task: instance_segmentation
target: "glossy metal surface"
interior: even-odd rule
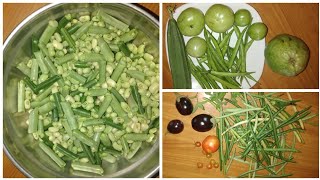
[[[47,23],[49,19],[58,19],[67,13],[84,12],[93,12],[98,9],[104,9],[110,14],[128,24],[142,31],[141,32],[134,43],[139,44],[142,42],[147,42],[146,50],[159,59],[159,22],[145,11],[134,5],[130,4],[88,4],[80,3],[78,4],[51,4],[40,9],[32,14],[16,27],[7,39],[4,45],[3,55],[4,61],[4,123],[3,127],[4,149],[8,156],[13,162],[26,176],[33,177],[93,177],[97,175],[78,172],[74,172],[69,168],[70,164],[64,169],[60,169],[56,164],[41,151],[31,135],[27,134],[27,128],[26,119],[29,117],[27,113],[16,114],[17,81],[21,78],[21,74],[14,70],[13,66],[25,58],[31,56],[31,35],[36,34],[40,35]],[[157,140],[153,146],[146,146],[142,147],[134,158],[129,161],[122,159],[116,164],[112,164],[104,163],[103,166],[105,170],[104,177],[150,177],[159,171],[159,140]]]

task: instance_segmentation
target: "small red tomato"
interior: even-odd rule
[[[203,167],[203,163],[198,162],[197,165],[198,168],[202,168]]]
[[[210,162],[210,164],[214,165],[216,162],[214,159],[211,159]]]
[[[213,153],[217,151],[219,147],[220,143],[219,144],[219,139],[215,136],[210,135],[208,136],[203,140],[202,145],[202,149],[207,153]]]
[[[218,168],[219,166],[219,164],[217,163],[215,163],[213,164],[214,168]]]
[[[196,143],[195,141],[195,146],[198,147],[202,146],[201,145],[201,142],[197,141]]]

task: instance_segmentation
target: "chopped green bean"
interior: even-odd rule
[[[101,166],[99,165],[93,165],[88,163],[84,163],[75,161],[71,163],[71,166],[73,170],[88,172],[97,174],[102,175],[104,171],[103,170]]]
[[[103,34],[101,35],[106,34],[107,34],[112,32],[113,31],[104,27],[90,27],[88,31],[89,34]]]
[[[76,48],[76,46],[75,42],[69,33],[65,28],[61,28],[60,30],[62,35],[70,47],[74,49]]]
[[[108,93],[108,89],[104,88],[99,88],[101,89],[91,89],[87,91],[87,95],[90,96],[102,96],[107,94]]]
[[[77,115],[84,117],[91,117],[91,112],[82,108],[77,108],[73,109],[73,112]]]
[[[136,133],[127,133],[129,134],[125,134],[124,137],[126,140],[139,141],[144,141],[148,139],[149,138],[148,134]]]
[[[72,54],[68,54],[62,57],[58,58],[57,58],[55,62],[58,64],[61,64],[59,65],[66,63],[75,59],[76,58],[76,54],[74,53],[70,53]]]
[[[100,106],[98,112],[98,117],[100,118],[105,112],[111,103],[112,101],[112,95],[108,94],[106,94],[104,100]]]
[[[104,61],[100,61],[99,64],[99,83],[102,84],[106,81],[106,62]]]
[[[83,24],[73,35],[75,38],[73,39],[77,40],[78,39],[87,32],[92,24],[92,22],[87,22]]]
[[[61,102],[61,105],[65,115],[67,119],[67,121],[72,131],[73,130],[78,129],[78,124],[76,120],[73,112],[69,103],[67,102]]]
[[[43,142],[39,142],[39,146],[51,159],[61,167],[63,167],[67,164],[56,154],[55,154],[53,150],[44,143]]]
[[[127,32],[120,36],[120,40],[125,43],[126,43],[133,40],[137,35],[138,34],[138,30],[137,29],[133,29],[131,30],[128,32]]]
[[[58,26],[58,22],[54,20],[50,20],[46,28],[39,39],[39,42],[41,42],[45,44],[47,44],[49,41],[51,37],[54,33],[56,30]]]
[[[140,93],[138,92],[138,88],[136,84],[135,86],[131,86],[131,94],[136,103],[137,103],[138,107],[138,111],[140,114],[144,114],[145,111],[143,106],[142,103]]]
[[[23,112],[25,111],[25,107],[24,103],[25,99],[25,84],[23,80],[20,80],[18,83],[18,104],[17,102],[18,106],[18,112]],[[32,107],[32,102],[31,105]]]
[[[55,104],[51,102],[48,103],[43,105],[39,107],[39,114],[45,114],[51,111],[55,108]]]
[[[122,61],[120,61],[117,65],[111,76],[111,79],[115,81],[116,82],[117,82],[120,76],[123,72],[126,66],[126,62]]]
[[[122,103],[120,102],[125,102],[125,100],[122,96],[115,88],[111,88],[110,91],[113,95],[114,96],[115,96],[118,101],[118,102]]]
[[[70,77],[75,80],[81,83],[82,84],[84,84],[86,82],[86,78],[71,70],[72,71],[68,71],[69,77]]]
[[[56,144],[54,147],[54,149],[66,156],[73,160],[77,159],[80,157],[76,154],[75,154],[62,146],[60,144]]]
[[[76,129],[72,131],[72,133],[78,140],[91,147],[93,147],[97,146],[96,142],[85,134],[81,132],[77,129]]]
[[[28,133],[33,133],[37,132],[39,117],[39,112],[38,108],[36,108],[30,112],[29,117],[29,122]]]
[[[47,67],[44,62],[44,57],[41,51],[37,51],[39,52],[34,52],[34,56],[36,57],[37,63],[38,64],[40,68],[42,73],[44,74],[48,74],[49,72],[48,68]]]
[[[132,70],[128,70],[127,73],[132,77],[139,80],[139,81],[144,82],[145,78],[145,73],[144,73],[140,71]]]
[[[106,22],[104,23],[110,24],[110,25],[115,27],[123,31],[124,31],[129,28],[129,26],[121,21],[117,19],[102,11],[99,11],[98,13],[98,17],[99,16]]]
[[[99,38],[98,41],[98,43],[101,49],[101,52],[105,60],[109,62],[113,62],[114,60],[114,55],[108,44],[107,44],[103,38]]]
[[[91,150],[87,145],[80,141],[81,146],[83,150],[86,154],[88,158],[92,164],[96,164],[96,161],[93,154]]]

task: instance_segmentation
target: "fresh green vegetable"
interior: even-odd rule
[[[242,27],[246,26],[250,24],[252,20],[252,16],[250,12],[246,9],[240,9],[236,11],[235,16],[235,25]]]
[[[251,39],[256,40],[260,40],[264,38],[265,38],[266,35],[268,31],[268,29],[266,25],[264,23],[258,22],[259,23],[255,23],[250,26],[248,30],[248,34]]]
[[[281,97],[283,94],[271,93],[237,93],[235,92],[226,97],[224,93],[207,93],[208,96],[202,101],[197,101],[202,105],[209,103],[220,112],[219,116],[215,118],[217,124],[216,129],[216,134],[220,142],[219,153],[220,169],[226,176],[233,161],[237,161],[246,165],[249,164],[249,168],[247,172],[243,172],[239,177],[258,177],[262,176],[269,177],[286,177],[292,175],[285,172],[284,168],[287,164],[295,162],[292,154],[300,151],[295,148],[295,141],[304,142],[301,134],[304,130],[303,122],[318,115],[311,114],[310,107],[302,108],[302,111],[295,108],[292,114],[288,109],[294,107],[299,100],[293,100],[288,92],[288,98]],[[289,140],[287,139],[293,139],[293,142]]]
[[[214,32],[221,33],[227,32],[226,31],[231,28],[234,23],[234,14],[231,8],[225,5],[219,4],[214,4],[206,11],[205,16],[205,21],[206,25]]]
[[[168,10],[170,14],[170,18],[168,23],[167,38],[168,54],[173,82],[173,88],[178,89],[190,89],[191,87],[191,75],[189,63],[187,58],[187,54],[183,37],[173,16],[172,15],[173,11],[174,10],[169,8]]]
[[[192,59],[188,57],[188,62],[191,73],[198,82],[201,87],[207,89],[214,89],[227,88],[240,89],[245,79],[249,86],[251,85],[249,80],[257,82],[252,75],[253,72],[247,72],[246,54],[254,41],[263,39],[266,36],[267,28],[264,24],[259,22],[251,25],[252,19],[251,13],[245,9],[240,9],[234,14],[232,9],[226,5],[218,4],[214,4],[205,12],[205,22],[209,29],[204,26],[204,40],[200,37],[193,37],[187,42],[186,47],[187,52]],[[184,62],[178,61],[179,57],[182,59],[178,54],[175,46],[170,46],[173,42],[169,42],[169,29],[170,21],[169,19],[167,39],[168,43],[168,54],[171,70],[172,70],[171,66],[175,67],[176,66],[184,69],[171,71],[173,82],[177,81],[181,84],[186,76]],[[235,34],[237,38],[234,44],[231,41],[231,37]],[[201,22],[201,17],[197,17],[196,21]],[[173,64],[170,59],[176,59]],[[183,13],[182,12],[178,18],[182,17]],[[180,42],[176,38],[174,42]],[[179,66],[175,64],[179,62]],[[181,32],[183,30],[179,27]],[[172,52],[172,57],[170,56]]]
[[[158,126],[149,132],[149,124],[159,117],[159,67],[158,60],[153,55],[153,49],[149,48],[150,42],[139,35],[140,30],[135,29],[101,10],[93,13],[83,12],[76,14],[68,14],[59,19],[59,23],[54,20],[50,20],[45,30],[40,36],[39,40],[33,35],[30,45],[32,57],[27,58],[16,65],[19,70],[25,75],[17,84],[17,111],[29,113],[29,117],[26,121],[27,126],[26,131],[32,135],[35,141],[39,141],[40,148],[58,165],[62,168],[67,168],[66,163],[71,163],[72,170],[96,173],[103,176],[102,161],[115,163],[124,158],[131,159],[140,149],[143,144],[151,144],[155,142]],[[138,106],[131,106],[134,101],[138,101],[140,110],[138,113]],[[129,52],[124,53],[121,44]],[[132,143],[132,137],[140,141]],[[131,86],[135,87],[133,98]],[[148,114],[144,113],[143,109],[149,109]],[[147,139],[139,136],[146,133]],[[69,171],[68,168],[60,171]],[[108,165],[103,168],[110,168]]]
[[[177,23],[179,29],[181,33],[182,34],[186,36],[194,36],[199,35],[202,31],[205,25],[204,18],[204,14],[200,10],[196,8],[191,7],[186,9],[178,16]]]
[[[297,37],[286,34],[281,34],[273,38],[269,43],[265,51],[266,62],[271,69],[275,72],[282,75],[287,76],[295,76],[302,72],[306,67],[308,63],[310,55],[310,51],[308,47],[304,41]]]
[[[193,37],[187,42],[186,47],[187,52],[190,56],[195,57],[201,57],[206,53],[207,49],[206,41],[203,39],[199,37]]]

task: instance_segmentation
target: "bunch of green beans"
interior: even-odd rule
[[[59,20],[50,20],[47,26],[39,38],[34,34],[31,41],[33,56],[15,66],[26,76],[18,84],[18,112],[29,112],[28,127],[28,133],[32,134],[35,140],[39,141],[39,147],[58,165],[62,168],[71,162],[71,168],[78,171],[84,171],[103,175],[104,171],[103,161],[110,163],[115,163],[120,159],[124,158],[128,160],[135,156],[141,147],[151,145],[156,142],[159,126],[159,66],[157,58],[145,51],[148,43],[134,44],[139,32],[136,28],[131,30],[127,24],[111,16],[103,11],[99,10],[93,13],[83,12],[76,14],[67,14]]]
[[[246,81],[250,86],[249,79],[256,82],[258,82],[250,75],[255,72],[247,72],[246,67],[246,54],[253,42],[253,40],[248,41],[248,31],[247,31],[250,26],[250,23],[241,31],[238,26],[234,25],[232,29],[224,33],[219,33],[218,39],[210,32],[204,27],[204,34],[205,40],[207,44],[207,52],[204,56],[200,58],[196,58],[196,63],[193,62],[189,55],[189,60],[191,69],[191,73],[198,82],[203,89],[240,89],[243,80],[247,80]],[[235,47],[231,47],[230,42],[231,37],[235,32],[237,40],[234,46]]]
[[[292,100],[291,95],[287,93],[288,98],[281,97],[283,94],[269,93],[238,93],[232,92],[230,98],[225,97],[225,93],[212,93],[200,104],[208,103],[213,104],[216,109],[220,112],[220,116],[215,118],[217,123],[216,132],[220,142],[219,154],[220,164],[220,169],[226,176],[233,161],[237,161],[249,167],[248,171],[239,175],[239,177],[253,178],[256,177],[287,177],[293,174],[285,172],[285,166],[291,163],[295,163],[293,155],[299,151],[295,147],[296,140],[301,143],[304,142],[301,134],[304,130],[304,122],[317,116],[316,114],[311,114],[310,107],[303,108],[302,110],[297,110],[295,104],[298,100]],[[288,108],[294,108],[294,113],[289,113]]]

